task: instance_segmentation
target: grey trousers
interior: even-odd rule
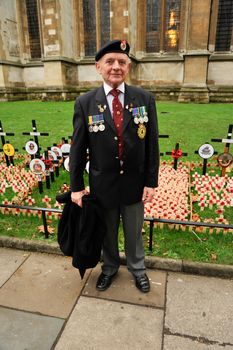
[[[145,256],[142,238],[142,230],[144,215],[144,206],[142,201],[131,205],[121,205],[117,208],[111,209],[105,209],[104,213],[107,230],[103,243],[103,259],[102,272],[107,275],[111,276],[117,272],[119,268],[120,262],[118,246],[118,232],[120,221],[120,217],[121,215],[123,226],[126,258],[128,270],[135,276],[145,273],[145,265],[144,260]]]

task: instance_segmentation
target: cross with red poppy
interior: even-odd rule
[[[171,151],[173,152],[166,152],[166,155],[171,155],[174,160],[174,164],[173,167],[176,171],[177,170],[178,160],[180,158],[183,156],[187,156],[188,154],[188,153],[181,151],[183,150],[179,148],[179,143],[176,143],[175,147],[176,148]]]

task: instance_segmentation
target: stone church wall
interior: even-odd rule
[[[35,37],[29,35],[29,25],[27,11],[27,6],[32,0],[0,0],[0,100],[36,99],[49,100],[65,100],[74,99],[77,95],[100,85],[102,80],[95,69],[93,57],[85,57],[85,37],[83,11],[83,0],[37,0],[38,14],[38,24],[40,39],[39,46],[33,48],[41,51],[41,57],[32,57],[32,41]],[[180,102],[187,102],[191,101],[205,103],[212,102],[233,102],[233,38],[230,51],[226,53],[218,53],[214,52],[217,23],[217,13],[219,0],[181,0],[181,22],[178,52],[168,53],[162,51],[155,53],[148,53],[145,48],[146,36],[144,18],[145,20],[145,0],[110,0],[110,38],[125,38],[130,42],[132,66],[127,82],[146,88],[156,95],[157,99],[176,100]],[[93,0],[98,12],[101,0]],[[96,30],[97,43],[100,47],[100,32]],[[101,25],[100,18],[96,15],[97,28]]]

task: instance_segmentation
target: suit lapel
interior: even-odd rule
[[[130,107],[135,106],[135,97],[132,93],[131,89],[130,88],[126,83],[125,85],[125,91],[124,108],[124,114],[123,129],[123,133],[126,128],[128,124],[132,118],[132,112],[129,111]]]
[[[103,113],[104,117],[104,119],[110,126],[114,131],[115,133],[116,131],[113,119],[111,113],[109,109],[108,103],[106,97],[103,86],[98,89],[97,88],[96,99],[97,106],[100,105],[103,107],[104,106],[106,106],[106,108]]]

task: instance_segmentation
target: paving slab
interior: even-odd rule
[[[101,271],[100,263],[92,272],[90,277],[87,282],[82,294],[86,296],[90,296],[100,298],[117,301],[121,301],[135,304],[156,307],[164,307],[165,297],[166,273],[161,271],[147,270],[147,274],[150,280],[151,287],[151,291],[148,293],[143,293],[138,290],[135,286],[135,281],[131,273],[126,268],[121,266],[117,275],[114,279],[110,288],[103,292],[96,290],[96,282]]]
[[[161,350],[163,319],[163,310],[140,306],[133,305],[105,300],[86,297],[80,297],[62,334],[54,350],[103,350],[107,349],[116,350],[140,350],[144,349],[151,350]]]
[[[173,273],[169,273],[167,287],[167,298],[165,324],[165,333],[172,335],[178,334],[185,337],[189,336],[196,337],[200,337],[210,342],[216,342],[216,344],[226,344],[233,347],[233,280],[227,280],[218,278],[189,275]]]
[[[6,248],[0,248],[0,287],[5,283],[18,268],[28,257],[30,254],[23,251],[18,250],[14,250]]]
[[[4,308],[0,306],[0,350],[50,350],[56,339],[64,323],[64,320],[57,318],[50,317],[38,315],[31,313]]]
[[[163,350],[224,350],[232,350],[233,348],[232,346],[228,345],[226,345],[218,344],[214,342],[210,343],[200,339],[201,340],[183,338],[178,336],[174,336],[166,335],[164,339],[164,345]]]
[[[0,290],[0,305],[22,310],[40,313],[46,315],[64,318],[68,317],[82,289],[90,272],[85,273],[85,278],[81,280],[77,269],[73,268],[71,264],[71,259],[66,257],[39,253],[32,253],[28,259],[23,264]]]

